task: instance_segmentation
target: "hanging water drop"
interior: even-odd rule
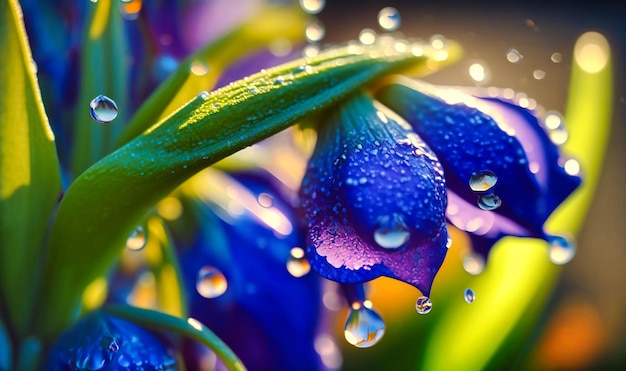
[[[487,191],[493,187],[497,182],[497,176],[492,172],[488,170],[482,170],[473,173],[470,178],[469,185],[472,191],[477,192],[483,192]]]
[[[497,195],[493,194],[489,194],[481,196],[480,196],[477,203],[480,209],[488,211],[492,211],[500,207],[502,202],[500,198]]]
[[[90,102],[90,114],[93,119],[101,123],[109,123],[117,117],[118,113],[118,108],[116,103],[110,98],[103,95],[99,95]]]
[[[466,303],[470,304],[474,302],[475,298],[475,295],[472,289],[468,288],[466,288],[464,294],[464,298],[466,302]]]
[[[367,305],[363,303],[354,302],[350,310],[344,328],[344,334],[346,341],[359,348],[367,348],[376,344],[383,336],[385,332],[385,324],[379,314],[371,308],[371,304]]]
[[[422,296],[416,300],[416,311],[420,314],[429,314],[432,309],[432,303],[429,297],[425,296]]]
[[[290,255],[287,262],[287,269],[289,273],[293,276],[298,278],[308,274],[311,268],[308,261],[305,257],[304,250],[299,247],[295,247],[290,250]]]
[[[400,25],[401,20],[400,15],[397,9],[392,7],[385,7],[379,11],[378,16],[378,22],[382,29],[389,31],[394,31],[398,29]]]
[[[401,215],[397,214],[394,214],[390,216],[381,216],[378,221],[377,227],[374,233],[374,239],[379,246],[386,249],[395,249],[403,246],[410,238],[410,233]]]
[[[560,236],[549,236],[548,241],[550,245],[549,248],[549,257],[551,261],[555,264],[560,265],[566,264],[572,260],[575,255],[576,251],[576,244],[572,241],[564,237]]]
[[[219,297],[226,292],[228,285],[226,278],[221,271],[214,267],[210,266],[205,266],[199,270],[196,283],[196,291],[202,296],[210,299]]]
[[[136,251],[140,250],[144,248],[147,240],[145,231],[143,227],[140,226],[133,230],[126,241],[126,248],[131,250]]]

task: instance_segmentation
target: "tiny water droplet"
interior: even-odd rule
[[[325,5],[325,0],[299,0],[300,5],[302,9],[306,12],[310,14],[316,14],[320,13],[323,9]]]
[[[473,173],[470,178],[469,183],[470,188],[475,192],[483,192],[487,191],[493,187],[497,182],[497,176],[492,172],[488,170],[482,170]]]
[[[374,233],[374,239],[378,245],[386,249],[395,249],[404,245],[410,238],[410,233],[401,215],[397,214],[394,214],[390,216],[383,216],[379,217],[376,229]]]
[[[385,7],[379,11],[378,16],[378,22],[382,29],[389,31],[394,31],[398,29],[401,22],[400,15],[397,9],[392,7]]]
[[[119,350],[120,348],[120,347],[116,340],[113,340],[108,346],[108,350],[111,352],[115,352]]]
[[[210,266],[205,266],[199,270],[196,283],[196,289],[200,295],[206,298],[217,298],[226,292],[228,285],[226,278],[221,271],[214,267]]]
[[[298,278],[303,276],[309,273],[311,267],[308,261],[305,257],[304,250],[299,247],[295,247],[290,250],[290,255],[287,262],[287,269],[289,273],[293,276]]]
[[[359,348],[367,348],[376,344],[383,336],[385,332],[385,323],[378,313],[369,307],[359,303],[353,304],[349,312],[344,328],[344,335],[347,342]]]
[[[551,56],[551,61],[554,63],[560,63],[562,61],[562,57],[561,53],[557,52],[554,52]]]
[[[517,50],[513,48],[510,48],[512,49],[507,50],[506,55],[507,60],[510,62],[515,64],[518,63],[523,59],[523,55]]]
[[[141,225],[134,230],[130,234],[126,241],[126,248],[135,251],[141,250],[145,247],[147,238],[146,239],[146,234],[144,229]]]
[[[99,95],[90,102],[90,114],[93,119],[101,123],[109,123],[117,117],[118,113],[118,108],[115,102],[110,98],[103,95]]]
[[[191,63],[190,69],[191,73],[197,76],[203,76],[207,74],[209,70],[209,69],[207,65],[203,63],[198,61],[195,61]]]
[[[469,304],[473,303],[475,299],[475,294],[472,289],[468,288],[466,288],[464,293],[464,297],[465,301]]]
[[[429,314],[432,309],[432,303],[429,297],[425,296],[422,296],[416,300],[416,311],[420,314]]]
[[[487,211],[492,211],[500,207],[502,203],[501,199],[496,195],[494,194],[489,194],[481,196],[480,196],[477,203],[479,207],[480,208]]]
[[[483,258],[479,254],[471,253],[464,257],[462,263],[464,270],[468,273],[472,275],[477,275],[483,272],[485,266],[485,262]]]
[[[452,245],[453,242],[451,237],[449,235],[447,238],[446,244],[446,248],[448,248],[449,249]]]
[[[311,43],[316,43],[321,41],[324,37],[325,33],[325,29],[323,24],[317,21],[313,21],[306,26],[305,31],[305,36],[307,41]]]
[[[198,94],[198,98],[203,99],[201,100],[205,100],[209,99],[210,96],[208,92],[207,91],[203,91]]]
[[[313,72],[313,68],[309,65],[304,64],[297,67],[296,68],[293,72],[297,74],[300,73],[312,74]]]
[[[576,244],[572,241],[564,237],[560,236],[549,236],[548,241],[550,245],[549,248],[549,258],[554,264],[561,265],[569,263],[575,255],[576,251]]]
[[[546,72],[542,70],[538,69],[533,71],[533,78],[537,79],[535,80],[540,80],[546,77]]]

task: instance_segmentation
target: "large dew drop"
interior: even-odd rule
[[[374,233],[374,239],[378,245],[386,249],[395,249],[403,246],[410,238],[410,233],[401,215],[394,214],[391,216],[383,216],[378,219],[378,226]]]
[[[304,250],[299,247],[295,247],[290,250],[290,256],[287,262],[287,269],[289,273],[293,276],[298,278],[308,274],[311,268],[308,261],[305,257]]]
[[[469,304],[473,303],[475,299],[475,294],[472,289],[468,288],[467,287],[464,293],[464,297],[465,301]]]
[[[115,102],[110,98],[103,95],[99,95],[90,102],[90,114],[93,119],[101,123],[109,123],[117,117],[118,113],[118,108]]]
[[[221,271],[211,266],[205,266],[199,270],[196,283],[196,289],[200,295],[206,298],[217,298],[226,292],[228,285],[228,283],[225,277]]]
[[[140,250],[144,248],[147,240],[145,231],[143,227],[140,226],[133,230],[126,241],[126,247],[130,250],[136,251]]]
[[[422,296],[416,300],[416,311],[420,314],[429,314],[432,309],[432,303],[429,297],[425,296]]]
[[[472,191],[477,192],[483,192],[487,191],[493,187],[497,182],[497,176],[492,172],[488,170],[482,170],[476,172],[472,174],[469,181],[469,185]]]
[[[575,255],[576,251],[576,244],[562,236],[552,236],[548,238],[549,245],[549,257],[551,261],[555,264],[562,265],[568,263],[572,260]]]
[[[359,348],[367,348],[373,346],[381,339],[385,332],[385,324],[381,317],[371,307],[371,302],[367,301],[363,303],[353,303],[346,321],[344,328],[344,335],[346,340],[351,344]]]
[[[502,203],[501,199],[496,195],[494,194],[487,194],[489,195],[484,195],[480,197],[479,198],[477,204],[482,210],[491,211],[496,209],[500,207]]]

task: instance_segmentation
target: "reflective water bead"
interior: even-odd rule
[[[197,76],[203,76],[207,74],[209,70],[209,67],[205,64],[199,61],[195,61],[191,63],[190,68],[190,72],[193,74]]]
[[[501,199],[496,195],[494,194],[490,194],[486,195],[480,196],[477,203],[479,207],[480,208],[487,211],[491,211],[496,209],[500,207],[502,203]]]
[[[576,251],[576,244],[572,241],[564,237],[560,236],[550,236],[548,239],[549,245],[549,258],[554,264],[561,265],[568,263],[572,260],[575,255]]]
[[[378,16],[378,22],[381,27],[382,28],[387,31],[394,31],[398,29],[400,25],[401,20],[400,15],[397,9],[392,7],[385,7],[379,11]]]
[[[143,227],[140,226],[133,230],[126,241],[126,248],[131,250],[136,251],[140,250],[144,248],[147,240],[145,231]]]
[[[523,58],[522,54],[517,50],[513,48],[507,50],[506,55],[507,60],[512,63],[519,63]]]
[[[200,295],[206,298],[217,298],[226,292],[228,285],[226,278],[221,271],[214,267],[210,266],[205,266],[199,270],[196,283],[196,289]]]
[[[378,245],[386,249],[395,249],[404,245],[410,239],[410,233],[401,215],[394,214],[391,216],[383,216],[378,219],[378,226],[374,233],[374,239]]]
[[[429,314],[432,309],[432,303],[429,297],[425,296],[422,296],[416,300],[416,311],[420,314]]]
[[[377,312],[363,304],[357,303],[353,303],[352,307],[349,312],[344,328],[344,335],[347,342],[359,348],[367,348],[373,346],[381,339],[385,332],[385,323]]]
[[[325,5],[325,0],[300,0],[299,2],[302,9],[306,12],[310,14],[316,14],[320,13],[323,9]]]
[[[287,269],[291,275],[298,278],[308,274],[311,268],[308,261],[305,257],[304,250],[299,247],[295,247],[290,250],[290,255],[287,262]]]
[[[475,253],[471,253],[464,257],[462,263],[464,270],[468,273],[472,275],[477,275],[481,273],[484,269],[485,265],[485,261],[483,257]]]
[[[472,289],[468,288],[466,288],[464,293],[464,297],[465,301],[469,304],[473,303],[475,299],[475,294]]]
[[[118,113],[118,108],[116,103],[110,98],[103,95],[99,95],[90,102],[90,114],[93,119],[101,123],[109,123],[117,117]]]
[[[470,188],[475,192],[483,192],[487,191],[493,187],[497,182],[497,176],[492,172],[488,170],[482,170],[473,173],[470,178],[469,183]]]

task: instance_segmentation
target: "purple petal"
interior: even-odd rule
[[[446,192],[442,169],[433,153],[404,121],[366,95],[362,94],[345,103],[322,125],[317,147],[310,161],[303,183],[301,193],[309,224],[309,255],[314,269],[324,277],[344,283],[364,282],[380,276],[396,278],[416,286],[424,294],[428,296],[434,277],[445,257],[448,236],[445,224]]]

